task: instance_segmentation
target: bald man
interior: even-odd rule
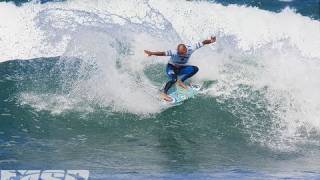
[[[199,69],[197,66],[189,65],[188,66],[188,62],[192,53],[196,50],[204,46],[205,45],[210,44],[216,41],[216,37],[210,37],[210,38],[192,45],[179,44],[176,49],[163,52],[155,52],[147,50],[143,51],[149,56],[170,56],[170,59],[166,67],[166,72],[168,76],[170,79],[166,84],[163,91],[161,94],[162,98],[167,101],[172,101],[172,99],[168,94],[168,90],[177,82],[182,87],[186,89],[189,88],[183,82],[197,73]]]

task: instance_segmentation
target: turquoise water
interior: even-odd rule
[[[320,131],[319,117],[320,63],[319,44],[315,39],[320,38],[320,25],[316,11],[309,11],[306,7],[315,2],[290,1],[299,12],[289,9],[279,10],[280,6],[264,5],[265,1],[243,2],[230,6],[228,1],[205,2],[165,1],[99,1],[93,2],[71,1],[41,3],[26,2],[18,5],[1,1],[0,6],[1,33],[0,94],[0,169],[86,169],[90,171],[90,179],[279,179],[283,178],[316,179],[320,176]],[[158,90],[167,79],[164,73],[166,58],[148,58],[143,55],[143,49],[161,49],[174,48],[177,43],[198,41],[212,34],[217,35],[217,43],[203,48],[193,55],[191,63],[199,66],[200,71],[191,81],[203,84],[204,92],[178,106],[167,108],[158,99]],[[246,7],[241,4],[253,5],[260,4],[259,8]],[[4,21],[4,17],[11,18],[10,22]]]

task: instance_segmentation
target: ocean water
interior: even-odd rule
[[[84,169],[90,171],[90,179],[320,179],[320,39],[319,0],[243,1],[125,0],[69,0],[65,1],[4,1],[0,3],[0,169],[34,169]],[[213,34],[218,38],[215,44],[204,47],[193,54],[190,63],[198,66],[200,70],[190,81],[204,85],[203,93],[178,106],[167,108],[158,99],[159,89],[167,79],[164,69],[168,59],[164,57],[145,57],[143,49],[158,50],[172,49],[180,42],[190,43],[202,40]]]

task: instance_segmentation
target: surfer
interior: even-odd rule
[[[186,89],[189,88],[183,82],[197,73],[199,69],[197,66],[189,65],[187,65],[187,64],[192,53],[196,50],[204,46],[205,45],[210,44],[216,41],[216,37],[215,36],[211,36],[211,37],[201,42],[197,42],[197,43],[193,45],[179,44],[175,50],[171,50],[160,52],[155,52],[147,50],[143,51],[149,56],[170,56],[170,59],[166,67],[166,73],[170,79],[166,84],[163,90],[161,93],[162,98],[167,101],[171,101],[172,100],[170,96],[168,96],[168,91],[171,87],[173,85],[177,82],[179,86],[180,86]],[[180,76],[180,79],[178,79],[178,76]]]

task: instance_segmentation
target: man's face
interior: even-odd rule
[[[185,55],[187,53],[187,49],[185,45],[183,44],[179,44],[177,48],[178,54],[181,55]]]

